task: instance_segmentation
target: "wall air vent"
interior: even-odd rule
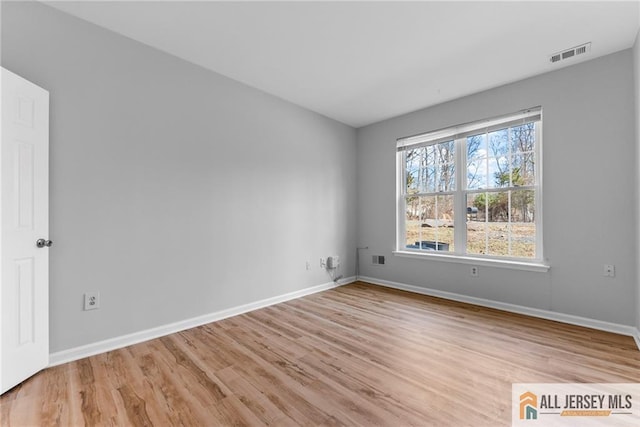
[[[583,45],[576,48],[575,49],[575,54],[577,55],[586,53],[589,49],[590,51],[590,43]]]
[[[571,48],[554,54],[549,57],[550,62],[554,63],[571,58],[575,56],[581,55],[590,52],[591,48],[591,42],[582,45]]]
[[[372,258],[372,264],[376,265],[380,265],[385,264],[385,257],[381,255],[373,255]]]

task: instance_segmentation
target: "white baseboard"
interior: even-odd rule
[[[635,330],[633,336],[634,339],[638,348],[640,349],[640,329],[638,328],[634,328]]]
[[[139,343],[213,322],[248,312],[301,297],[323,291],[354,282],[356,277],[341,278],[337,283],[331,282],[273,297],[216,312],[176,322],[126,335],[105,340],[53,353],[49,356],[49,367],[54,366]]]
[[[640,351],[640,330],[632,326],[622,325],[578,316],[529,307],[458,294],[449,292],[389,281],[369,277],[359,276],[357,279],[361,281],[392,288],[435,297],[487,307],[530,316],[610,332],[633,337]]]

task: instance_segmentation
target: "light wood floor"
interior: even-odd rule
[[[3,426],[105,425],[134,426],[197,425],[242,425],[479,426],[511,425],[511,384],[515,382],[640,382],[640,354],[632,338],[364,284],[356,283],[115,351],[47,369],[0,397],[0,421]]]

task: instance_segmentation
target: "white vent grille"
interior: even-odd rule
[[[575,56],[584,54],[590,52],[591,48],[591,42],[578,46],[556,53],[552,54],[549,58],[550,62],[554,63],[571,58]]]
[[[585,45],[578,47],[575,50],[575,54],[577,55],[582,54],[587,52],[587,46]]]
[[[372,258],[372,263],[375,265],[380,265],[385,264],[385,257],[380,255],[373,255]]]

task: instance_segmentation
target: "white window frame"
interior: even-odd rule
[[[547,271],[550,266],[545,263],[543,251],[542,169],[542,107],[535,107],[523,111],[408,137],[398,138],[397,143],[397,184],[396,249],[393,254],[400,256],[425,259],[436,259],[441,261],[502,267],[533,271]],[[534,222],[536,231],[535,242],[535,258],[514,257],[466,253],[467,229],[466,225],[467,219],[466,199],[469,194],[500,192],[513,190],[513,186],[507,188],[467,189],[467,155],[466,138],[472,135],[535,121],[534,163],[535,167],[535,185],[515,188],[522,189],[533,189],[535,194],[535,213]],[[451,140],[455,140],[455,190],[441,194],[454,194],[454,252],[429,251],[406,248],[406,155],[407,147],[418,147],[431,145]],[[461,228],[458,224],[465,224]]]

